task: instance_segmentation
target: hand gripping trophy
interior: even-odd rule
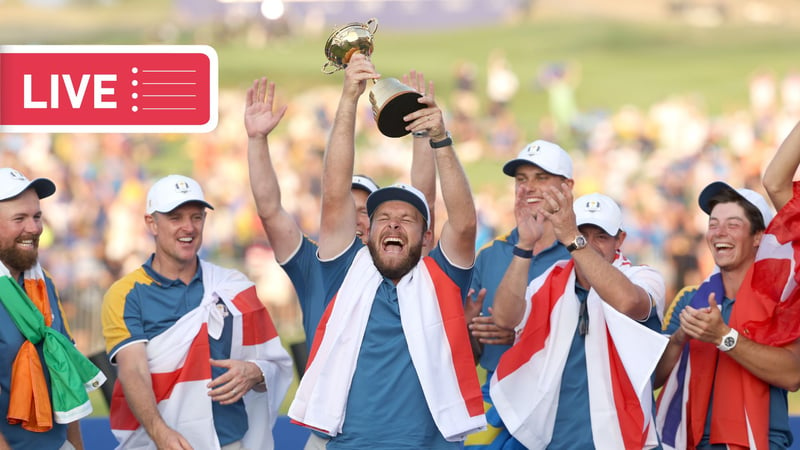
[[[388,137],[402,137],[410,132],[405,129],[406,123],[402,118],[406,115],[426,106],[416,100],[423,95],[395,78],[383,78],[374,83],[369,96],[375,120],[381,133]],[[374,47],[374,35],[377,30],[378,22],[376,18],[371,18],[365,23],[354,22],[339,28],[332,33],[325,44],[325,54],[328,60],[322,67],[322,73],[331,74],[346,67],[352,55],[359,52],[367,56],[372,54]]]

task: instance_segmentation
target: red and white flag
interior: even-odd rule
[[[242,441],[244,447],[250,449],[271,450],[274,446],[272,429],[277,418],[277,411],[292,379],[292,360],[282,346],[268,312],[257,296],[255,286],[241,272],[222,268],[201,260],[205,295],[200,306],[188,313],[167,330],[149,341],[146,347],[153,388],[160,414],[169,426],[181,433],[194,448],[219,448],[213,420],[208,384],[211,380],[209,336],[219,337],[224,323],[223,312],[215,305],[221,299],[233,317],[233,331],[231,359],[248,360],[257,364],[265,375],[266,392],[250,391],[243,397],[248,417],[249,428]],[[119,382],[114,387],[110,416],[112,431],[120,444],[117,448],[132,449],[155,449],[155,445],[129,409]]]
[[[704,433],[709,404],[713,400],[710,430],[710,444],[724,444],[733,449],[769,449],[769,385],[753,375],[726,354],[718,351],[712,344],[691,340],[685,347],[662,390],[658,402],[657,422],[665,449],[686,449],[696,447]],[[800,291],[798,287],[798,267],[800,244],[800,184],[795,182],[793,197],[777,214],[764,233],[754,262],[737,294],[728,325],[750,339],[764,345],[781,346],[800,338]],[[714,291],[719,302],[725,294],[719,274],[714,274],[701,284],[690,303],[696,309],[708,307],[708,295]],[[713,392],[725,393],[712,396]]]
[[[516,343],[503,354],[490,384],[490,393],[496,409],[513,436],[529,449],[545,449],[551,441],[559,397],[562,376],[579,318],[579,303],[574,290],[575,282],[574,261],[561,261],[531,282],[525,296],[530,299],[528,319]],[[652,390],[650,377],[667,343],[666,338],[618,312],[591,290],[587,299],[589,326],[585,344],[592,434],[595,448],[654,448],[658,443],[652,418]],[[653,270],[642,266],[632,266],[621,256],[613,264],[631,279],[638,270]]]

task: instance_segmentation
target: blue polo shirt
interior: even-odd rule
[[[384,278],[376,293],[359,354],[346,406],[346,412],[342,433],[330,440],[326,448],[330,450],[344,449],[359,450],[373,448],[410,449],[456,449],[461,447],[461,442],[447,442],[438,429],[428,407],[416,372],[412,362],[401,324],[396,288],[393,282]],[[364,246],[357,238],[352,245],[341,255],[333,260],[322,262],[322,272],[326,290],[326,305],[338,291],[356,254]],[[466,294],[470,281],[471,269],[461,269],[452,265],[437,246],[429,254],[453,282],[461,288],[462,296]]]
[[[586,336],[582,336],[576,326],[562,377],[555,422],[551,441],[547,448],[549,450],[594,449],[590,410],[585,345]],[[661,333],[661,324],[654,307],[647,321],[639,323],[656,332]],[[586,303],[589,291],[575,283],[575,292],[580,303]]]
[[[19,425],[10,425],[5,417],[8,411],[10,396],[11,369],[20,347],[26,340],[15,325],[4,305],[0,301],[0,411],[3,415],[0,419],[0,431],[12,449],[58,450],[66,440],[66,435],[67,424],[57,424],[53,418],[53,428],[46,432],[33,432],[25,430]],[[67,326],[54,284],[48,274],[45,274],[45,281],[52,317],[51,328],[72,339],[67,330]],[[49,390],[50,386],[50,375],[44,360],[42,350],[43,342],[35,345],[43,370],[45,379]]]
[[[770,386],[769,417],[769,441],[771,450],[787,449],[793,443],[793,437],[789,425],[787,391],[774,386]],[[685,289],[675,302],[673,311],[665,324],[666,333],[671,336],[680,326],[680,313],[690,304],[697,291],[697,287],[690,289]],[[721,312],[723,321],[728,324],[735,300],[725,297],[721,303]],[[706,421],[704,434],[699,446],[709,446],[711,407],[710,403]],[[698,376],[709,376],[712,374],[698,374]],[[723,445],[718,448],[725,448]]]
[[[164,277],[152,269],[152,255],[145,264],[113,284],[105,296],[103,308],[104,334],[110,360],[115,363],[116,353],[126,345],[137,342],[146,342],[162,333],[174,324],[180,318],[200,305],[204,294],[202,279],[202,270],[198,260],[198,269],[189,284]],[[216,432],[222,446],[242,439],[248,428],[244,403],[242,399],[231,405],[222,405],[217,402],[211,402]],[[232,340],[232,315],[224,313],[225,321],[222,333],[219,339],[214,339],[209,336],[210,356],[214,359],[230,359]],[[211,366],[212,379],[220,376],[226,372],[225,368]],[[217,307],[224,308],[224,303],[220,300]]]
[[[317,326],[324,312],[325,306],[325,298],[322,281],[320,262],[317,256],[318,245],[305,234],[298,249],[286,262],[280,265],[290,279],[296,292],[302,313],[302,322],[306,338],[307,349],[311,349]]]

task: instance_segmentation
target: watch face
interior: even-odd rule
[[[725,338],[723,344],[724,346],[729,347],[733,346],[735,343],[735,339],[731,336],[729,336]]]
[[[576,237],[575,242],[577,248],[584,248],[587,244],[586,238],[584,236],[580,235]]]

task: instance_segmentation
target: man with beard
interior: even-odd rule
[[[268,312],[258,297],[254,284],[238,271],[221,267],[199,258],[207,209],[212,209],[196,180],[180,175],[170,175],[155,182],[148,193],[144,221],[155,242],[155,252],[143,265],[113,284],[105,295],[102,314],[103,330],[110,361],[118,366],[118,380],[110,410],[111,428],[122,448],[192,449],[273,449],[272,427],[277,419],[277,410],[292,379],[291,359],[282,346]]]
[[[105,379],[104,375],[74,348],[53,281],[38,263],[38,246],[43,227],[40,199],[51,196],[56,188],[52,180],[41,178],[30,181],[19,171],[3,167],[0,171],[0,284],[0,411],[4,415],[0,422],[0,449],[83,449],[78,419],[93,411],[84,386],[99,387]],[[56,366],[59,374],[55,378],[51,372]]]
[[[481,397],[463,314],[462,300],[468,288],[474,256],[476,214],[468,182],[459,162],[431,89],[419,100],[425,107],[404,117],[409,132],[428,130],[448,219],[442,226],[440,242],[422,261],[422,246],[432,240],[428,205],[422,192],[402,183],[375,191],[366,202],[371,225],[367,247],[353,236],[355,209],[349,190],[354,163],[354,109],[369,80],[380,78],[369,59],[356,53],[346,67],[344,85],[324,161],[319,255],[326,292],[326,311],[317,330],[308,368],[288,413],[293,420],[331,436],[326,449],[392,448],[397,449],[457,449],[466,435],[485,426]]]
[[[264,78],[255,81],[247,93],[244,121],[248,139],[248,164],[251,187],[260,219],[274,253],[275,259],[291,280],[303,314],[303,328],[305,332],[307,349],[311,348],[315,330],[324,310],[322,284],[316,243],[300,229],[295,217],[282,206],[280,187],[269,144],[269,136],[278,125],[287,110],[287,106],[275,107],[275,84]],[[435,196],[435,169],[427,138],[414,136],[411,175],[412,184],[426,194],[429,203]],[[368,195],[379,188],[371,178],[364,175],[354,175],[352,179],[351,192],[355,202],[357,215],[355,235],[366,242],[369,229],[369,218],[367,214],[366,202]],[[421,92],[425,93],[425,83],[423,75],[412,71],[405,79]]]

